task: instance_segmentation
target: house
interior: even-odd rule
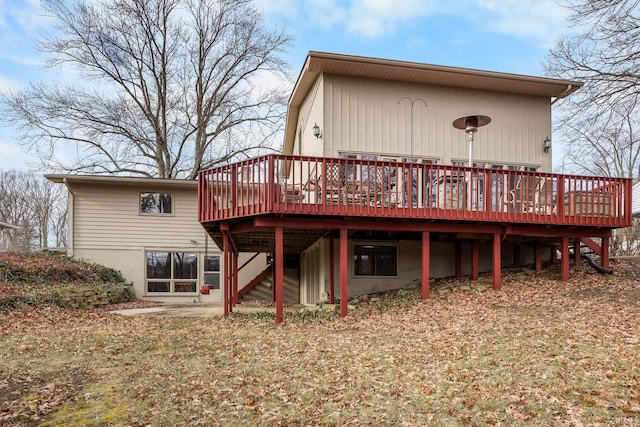
[[[180,303],[195,302],[219,303],[223,301],[221,286],[221,252],[197,221],[198,215],[197,182],[192,181],[164,179],[46,174],[50,181],[66,185],[68,189],[68,254],[74,258],[90,260],[119,270],[127,280],[132,282],[137,297],[157,301]],[[239,259],[241,268],[238,276],[242,283],[248,283],[257,278],[261,281],[267,277],[264,271],[271,272],[264,254],[244,254]],[[289,299],[297,303],[297,287]]]
[[[0,251],[4,250],[7,246],[5,239],[9,236],[3,236],[4,233],[5,235],[5,230],[19,230],[22,228],[18,226],[4,221],[0,221]]]
[[[199,222],[222,250],[225,313],[231,311],[237,299],[237,259],[244,253],[272,253],[274,257],[274,281],[278,322],[282,320],[284,265],[295,264],[299,269],[300,302],[314,303],[328,295],[330,300],[340,296],[341,315],[348,314],[348,296],[394,289],[410,284],[420,285],[423,298],[429,298],[429,278],[467,275],[476,280],[480,271],[491,271],[494,288],[500,289],[500,268],[530,263],[537,269],[559,249],[561,254],[561,280],[569,279],[569,247],[585,243],[599,252],[603,266],[608,266],[608,240],[613,230],[631,223],[631,181],[623,178],[587,177],[552,173],[551,109],[554,102],[581,88],[580,82],[329,53],[309,52],[289,100],[283,153],[259,157],[203,171],[198,175]]]

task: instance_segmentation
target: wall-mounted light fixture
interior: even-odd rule
[[[549,151],[551,147],[551,139],[547,136],[544,141],[543,144],[543,149],[545,153]]]
[[[314,125],[312,129],[313,133],[313,134],[316,138],[320,138],[322,137],[321,133],[320,128],[315,122]]]

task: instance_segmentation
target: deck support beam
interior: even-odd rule
[[[231,258],[232,266],[232,281],[233,285],[232,290],[233,288],[233,308],[237,305],[239,301],[238,284],[238,253],[234,251]]]
[[[565,281],[569,280],[569,239],[566,235],[561,238],[561,245],[560,249],[561,255],[561,281]]]
[[[513,247],[513,264],[514,268],[520,268],[521,266],[521,253],[520,248],[521,250],[520,244],[516,243],[515,243]]]
[[[430,233],[426,231],[422,233],[422,264],[421,287],[421,295],[422,299],[429,299],[430,287],[429,283],[430,275]]]
[[[340,259],[340,315],[343,317],[347,316],[348,312],[348,259],[348,230],[343,228],[344,229],[340,229],[340,249],[339,253]]]
[[[284,241],[283,236],[283,227],[275,227],[275,264],[274,273],[275,277],[276,313],[276,323],[283,323],[284,301],[284,280],[283,275],[284,271],[283,260]]]
[[[459,279],[462,278],[462,245],[460,241],[456,239],[455,244],[455,277]]]
[[[602,266],[606,268],[610,268],[609,249],[609,237],[602,237],[601,242],[601,262]]]
[[[540,271],[542,267],[542,246],[540,242],[536,241],[534,244],[534,267],[535,271]]]
[[[493,287],[496,291],[501,289],[501,233],[493,233],[493,248],[492,252],[493,264],[492,270],[493,278]]]
[[[581,245],[580,240],[576,240],[574,243],[574,264],[577,266],[581,264]]]
[[[479,277],[479,243],[477,239],[473,239],[471,243],[471,267],[470,280],[477,280]]]
[[[335,267],[334,262],[335,264],[334,257],[335,257],[334,250],[334,235],[332,230],[329,234],[329,303],[334,305],[335,301]]]
[[[228,233],[224,232],[223,235],[223,269],[224,267],[223,282],[224,291],[223,293],[224,315],[226,318],[231,312],[231,287],[230,272],[231,268],[230,263],[231,246],[229,237]]]

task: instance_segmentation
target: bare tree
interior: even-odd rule
[[[198,170],[273,147],[283,126],[288,88],[268,82],[288,82],[287,65],[280,56],[292,39],[285,30],[270,31],[264,26],[262,17],[248,0],[44,0],[44,5],[57,22],[57,35],[43,39],[39,47],[50,56],[50,67],[74,67],[86,81],[86,85],[33,84],[23,92],[8,94],[2,101],[2,112],[5,120],[21,127],[26,143],[50,165],[71,172],[119,174],[194,179]],[[75,149],[76,156],[70,162],[57,159],[55,153],[61,146]]]
[[[54,240],[56,247],[62,247],[66,245],[66,201],[64,188],[47,181],[31,172],[12,171],[0,171],[0,219],[20,227],[16,230],[4,230],[0,235],[0,250],[7,250],[21,252],[26,252],[36,249],[44,249],[50,247],[49,242]]]
[[[560,102],[555,132],[566,141],[566,160],[573,165],[576,172],[598,175],[627,177],[636,180],[640,179],[640,107],[640,0],[575,0],[566,5],[572,12],[570,19],[575,33],[561,39],[550,52],[545,65],[547,72],[553,76],[578,80],[586,82],[582,89]],[[615,254],[638,254],[639,225],[636,219],[632,227],[615,231],[611,243],[611,251]]]
[[[576,172],[601,175],[630,177],[637,180],[640,175],[640,139],[637,132],[640,94],[640,0],[576,0],[566,5],[572,12],[570,18],[575,34],[564,36],[550,52],[545,65],[547,73],[553,76],[578,80],[586,82],[582,89],[561,101],[556,120],[556,132],[567,143],[566,150],[569,163],[576,166]]]

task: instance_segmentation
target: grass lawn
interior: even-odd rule
[[[347,318],[314,320],[288,314],[283,326],[275,326],[273,316],[235,316],[229,319],[211,318],[122,317],[103,310],[44,307],[15,310],[0,314],[0,425],[88,426],[299,425],[567,425],[640,425],[640,287],[638,266],[629,260],[614,264],[615,276],[598,275],[585,266],[577,267],[568,283],[556,280],[557,270],[537,274],[505,273],[502,291],[457,291],[421,302],[415,291],[360,304]]]

